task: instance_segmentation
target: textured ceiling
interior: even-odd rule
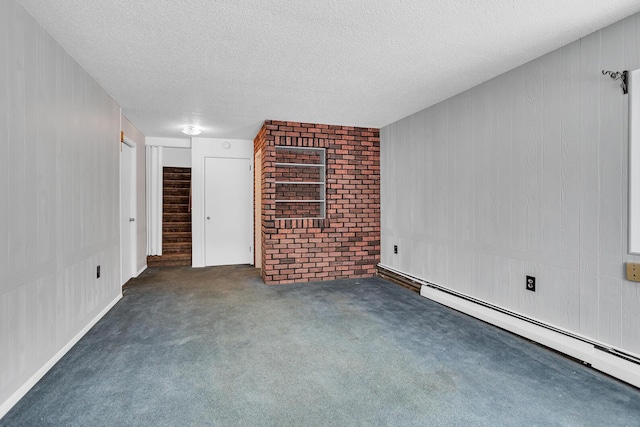
[[[339,0],[272,0],[18,0],[122,107],[124,113],[146,136],[181,137],[180,127],[195,122],[205,128],[204,137],[253,139],[264,119],[274,119],[371,127],[381,127],[456,94],[640,10],[639,0]]]

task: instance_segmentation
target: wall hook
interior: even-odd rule
[[[621,72],[617,72],[601,70],[603,75],[608,75],[614,80],[620,80],[621,82],[620,86],[623,90],[623,94],[627,94],[628,92],[628,71],[626,70]]]

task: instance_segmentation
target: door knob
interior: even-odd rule
[[[206,219],[209,220],[210,220],[210,216],[207,216]]]
[[[134,222],[135,220],[135,218],[129,218],[129,222]]]

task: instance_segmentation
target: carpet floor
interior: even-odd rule
[[[264,286],[257,270],[246,265],[205,268],[151,268],[125,286],[123,299],[80,340],[0,422],[1,426],[448,426],[640,426],[640,391],[540,346],[428,300],[408,290],[378,278],[276,286]]]

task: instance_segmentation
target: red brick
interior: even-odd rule
[[[379,163],[379,129],[277,121],[267,121],[254,140],[255,151],[262,150],[262,178],[255,185],[262,189],[262,208],[263,264],[262,275],[265,283],[271,284],[353,277],[366,277],[374,275],[380,254]],[[275,183],[279,171],[275,166],[276,145],[296,146],[325,148],[327,161],[326,176],[326,219],[285,220],[277,219],[275,199],[301,196],[294,193],[280,193]]]

